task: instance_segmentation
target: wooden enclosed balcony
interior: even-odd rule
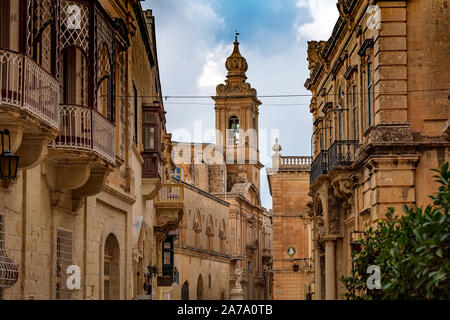
[[[182,184],[163,184],[160,189],[154,203],[156,216],[155,231],[163,237],[170,231],[177,229],[182,219],[184,210],[184,188]]]
[[[56,78],[47,72],[40,66],[28,57],[18,53],[4,49],[0,49],[0,103],[2,107],[20,110],[24,114],[37,121],[45,124],[55,129],[58,129],[59,123],[58,110],[59,84]]]
[[[51,144],[54,149],[62,150],[84,152],[91,152],[113,165],[115,164],[115,129],[113,124],[96,111],[83,106],[69,105],[59,105],[60,133]]]

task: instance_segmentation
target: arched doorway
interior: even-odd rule
[[[197,285],[197,300],[203,300],[203,294],[204,290],[203,283],[202,275],[200,274],[198,278]]]
[[[188,281],[185,281],[182,287],[181,292],[181,299],[184,300],[189,300],[189,285]]]
[[[103,272],[104,278],[104,285],[103,289],[104,293],[104,300],[116,300],[120,299],[120,255],[119,244],[117,238],[113,234],[109,234],[107,238],[105,243],[104,254],[104,268]]]

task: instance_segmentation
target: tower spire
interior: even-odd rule
[[[239,44],[238,40],[239,32],[235,29],[235,35],[234,48],[232,54],[227,58],[226,63],[226,68],[228,72],[227,78],[236,77],[240,78],[244,80],[246,79],[245,73],[248,67],[245,58],[240,54],[239,49]]]

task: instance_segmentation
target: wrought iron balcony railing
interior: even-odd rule
[[[30,58],[19,53],[4,49],[0,49],[0,104],[16,107],[27,111],[39,119],[57,130],[59,123],[58,110],[59,90],[59,84],[56,78],[55,78]]]
[[[328,150],[328,172],[332,170],[335,166],[347,166],[352,164],[355,160],[356,151],[358,146],[358,140],[336,140]]]
[[[328,173],[327,172],[328,165],[327,167],[328,159],[328,153],[326,150],[322,150],[318,155],[313,161],[311,165],[310,180],[310,184],[313,184],[317,179],[320,175]]]
[[[311,167],[310,180],[310,184],[314,183],[321,174],[326,174],[338,166],[349,166],[355,161],[356,157],[356,152],[359,144],[357,140],[336,140],[331,146],[328,150],[322,150],[312,163]]]
[[[56,148],[64,148],[80,150],[93,151],[106,160],[114,164],[115,162],[115,134],[114,125],[96,111],[83,106],[69,105],[59,105],[60,131],[60,135],[50,144]]]

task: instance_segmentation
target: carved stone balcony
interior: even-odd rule
[[[47,180],[54,194],[54,204],[58,203],[60,194],[72,189],[72,210],[76,211],[80,204],[81,199],[86,196],[91,196],[100,192],[104,185],[106,177],[115,165],[115,126],[96,111],[83,106],[69,105],[59,105],[60,134],[50,144],[48,160]],[[73,174],[76,170],[77,174]]]
[[[163,184],[154,202],[156,216],[155,223],[155,232],[157,236],[161,240],[167,235],[169,231],[177,229],[183,217],[184,209],[184,186],[181,184]]]
[[[280,169],[288,169],[305,170],[307,171],[311,169],[311,164],[312,160],[311,157],[305,156],[281,156],[280,159]]]
[[[4,49],[0,49],[0,125],[1,129],[8,128],[11,134],[11,151],[20,156],[19,168],[24,169],[33,167],[42,161],[46,154],[48,142],[57,135],[59,126],[58,108],[59,92],[59,83],[55,78],[27,56]]]

